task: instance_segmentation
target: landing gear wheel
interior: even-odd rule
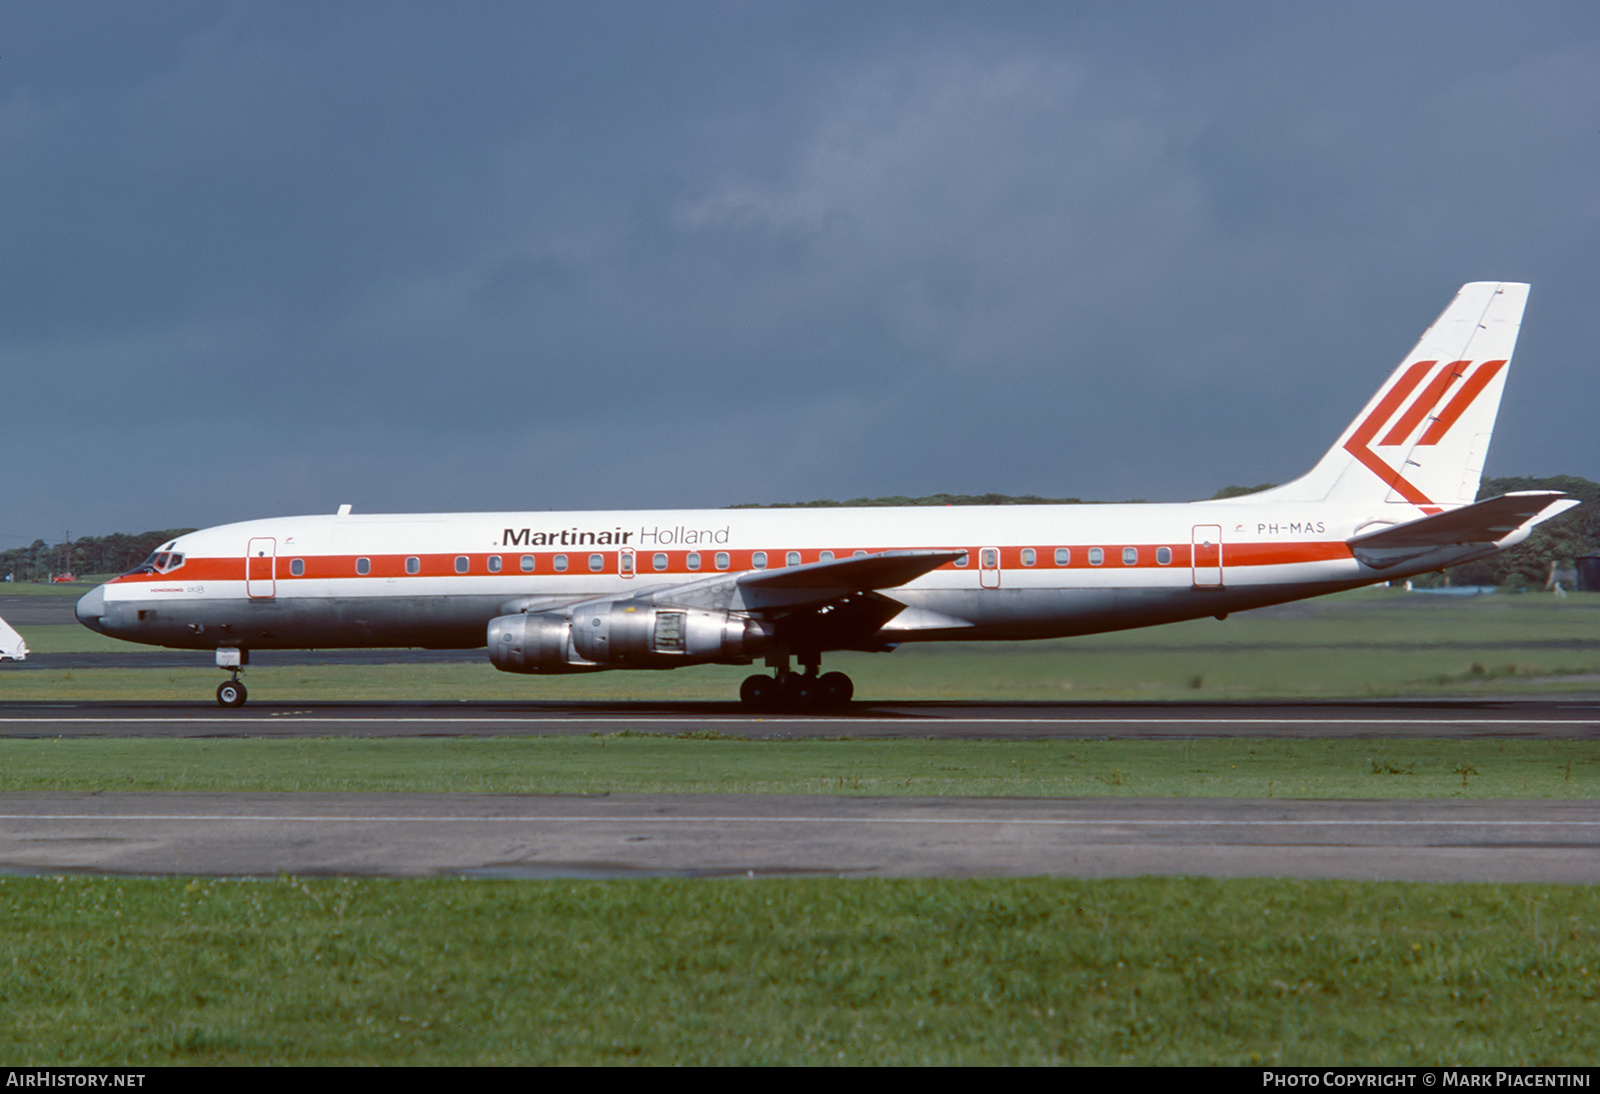
[[[826,708],[837,708],[847,706],[853,698],[853,683],[849,676],[841,672],[828,672],[818,679],[819,704]]]
[[[218,705],[229,708],[236,708],[245,705],[247,698],[247,690],[241,682],[235,680],[224,682],[218,686],[216,696]]]
[[[790,710],[805,710],[815,706],[820,695],[817,678],[813,676],[789,674],[781,686],[783,706]]]
[[[757,710],[767,710],[775,707],[778,696],[777,681],[771,677],[757,674],[746,678],[740,686],[740,700],[747,707]]]

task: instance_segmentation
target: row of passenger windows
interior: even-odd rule
[[[592,572],[602,572],[605,568],[605,556],[599,552],[587,556],[588,569]],[[460,575],[472,572],[470,556],[455,556],[453,570]],[[405,558],[404,569],[409,576],[421,573],[421,559],[415,555]],[[729,552],[716,552],[712,559],[716,570],[728,570],[731,564]],[[567,554],[553,555],[552,568],[557,572],[567,572],[571,566]],[[520,572],[529,573],[536,571],[536,555],[521,555],[519,562]],[[690,552],[686,557],[686,567],[693,572],[703,568],[703,558],[699,552]],[[488,556],[486,564],[487,572],[493,574],[502,573],[504,565],[502,556]],[[666,571],[670,565],[667,553],[657,553],[652,556],[652,565],[656,571]],[[356,559],[355,567],[357,575],[366,576],[372,572],[370,558],[361,557]],[[292,576],[302,576],[304,572],[304,560],[296,559],[289,564]],[[758,569],[767,567],[766,552],[755,552],[752,565]],[[786,565],[800,565],[800,552],[787,552]],[[834,553],[825,551],[823,561],[834,558]],[[856,557],[865,557],[866,551],[857,551]]]
[[[986,569],[997,568],[1000,562],[996,548],[983,548],[979,562]],[[1124,546],[1121,550],[1122,565],[1137,566],[1140,560],[1140,548]],[[1063,547],[1054,549],[1054,564],[1058,567],[1070,566],[1072,559],[1072,549]],[[1100,547],[1087,548],[1087,561],[1090,566],[1102,566],[1105,561],[1105,549]],[[704,561],[701,552],[689,552],[685,558],[685,567],[692,572],[703,569]],[[657,552],[650,557],[654,571],[663,572],[669,568],[670,561],[667,553]],[[590,572],[602,572],[605,567],[605,555],[593,552],[586,558]],[[1038,556],[1035,548],[1023,548],[1019,554],[1023,567],[1037,566]],[[729,569],[731,562],[729,552],[717,552],[711,557],[715,569],[721,571]],[[1156,549],[1155,558],[1158,565],[1170,565],[1174,558],[1171,547],[1162,546]],[[757,551],[752,554],[752,567],[757,569],[769,568],[769,552]],[[470,556],[455,556],[454,572],[465,575],[471,571]],[[415,555],[405,558],[405,573],[415,575],[421,573],[421,559]],[[536,557],[530,554],[519,557],[520,572],[530,573],[536,570]],[[555,572],[569,571],[569,560],[566,554],[556,554],[551,562]],[[502,556],[492,555],[487,558],[487,572],[494,574],[503,572]],[[361,556],[355,563],[356,574],[364,576],[371,574],[371,560]],[[296,558],[290,561],[290,575],[298,577],[305,573],[305,560]],[[801,565],[801,553],[797,551],[785,552],[783,566]],[[953,562],[956,567],[970,566],[970,556],[964,552]],[[819,561],[833,561],[836,556],[834,551],[821,551]],[[852,552],[852,557],[867,557],[866,550]]]
[[[1121,551],[1122,565],[1135,567],[1140,561],[1140,549],[1136,547],[1123,547]],[[1063,547],[1054,549],[1054,564],[1059,567],[1070,566],[1072,559],[1072,549]],[[1105,561],[1105,549],[1100,547],[1087,548],[1087,561],[1090,566],[1102,566]],[[985,548],[982,552],[981,564],[986,568],[996,568],[1000,562],[995,548]],[[1155,558],[1158,565],[1170,565],[1174,559],[1171,547],[1161,546],[1156,549]],[[1020,553],[1021,564],[1025,567],[1033,567],[1039,562],[1035,548],[1023,548]],[[959,567],[966,567],[970,562],[964,553],[954,564]]]

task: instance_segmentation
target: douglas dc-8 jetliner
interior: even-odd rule
[[[1177,504],[366,515],[350,512],[252,521],[192,532],[164,545],[141,566],[85,594],[75,609],[84,625],[111,636],[172,648],[211,649],[231,677],[216,689],[219,704],[239,707],[247,697],[238,675],[251,650],[358,647],[479,648],[501,671],[540,674],[750,663],[759,656],[774,673],[746,678],[740,699],[756,708],[830,707],[850,701],[854,686],[842,672],[818,673],[823,653],[838,650],[886,651],[910,641],[1027,639],[1090,634],[1235,612],[1404,577],[1488,556],[1521,542],[1535,525],[1578,503],[1556,492],[1518,492],[1474,503],[1528,291],[1522,283],[1468,283],[1317,465],[1293,482],[1238,499]]]

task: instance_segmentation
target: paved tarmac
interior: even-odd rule
[[[0,868],[12,872],[84,872],[145,875],[453,875],[518,877],[771,876],[1127,876],[1158,874],[1575,883],[1600,882],[1600,808],[1589,802],[1289,802],[1278,800],[851,798],[775,795],[673,795],[551,796],[372,794],[26,794],[0,796]]]
[[[752,714],[735,703],[502,702],[490,703],[258,703],[227,711],[210,702],[0,702],[0,737],[360,737],[581,735],[618,732],[671,734],[711,732],[755,739],[850,738],[1049,739],[1230,737],[1475,738],[1600,739],[1600,699],[1576,698],[1528,700],[1452,700],[1292,703],[1084,703],[858,702],[842,713],[807,715]]]
[[[98,794],[14,793],[0,795],[0,871],[171,875],[356,874],[588,877],[732,875],[960,876],[1173,874],[1477,881],[1600,882],[1600,802],[1250,801],[1231,799],[1012,799],[613,795],[607,797],[389,794]],[[493,737],[553,734],[713,732],[748,738],[841,737],[1011,739],[1254,737],[1412,737],[1593,739],[1600,735],[1600,701],[1570,700],[1287,704],[860,703],[840,715],[754,716],[729,703],[258,704],[233,712],[205,703],[0,703],[0,737]]]

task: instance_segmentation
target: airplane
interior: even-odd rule
[[[26,644],[21,635],[2,618],[0,618],[0,661],[11,660],[21,661],[25,660],[29,651]]]
[[[1398,579],[1489,556],[1523,541],[1534,526],[1579,503],[1556,491],[1523,491],[1474,502],[1529,289],[1524,283],[1467,283],[1324,456],[1301,478],[1249,496],[1187,503],[963,507],[754,509],[362,515],[343,504],[336,514],[256,520],[191,532],[161,546],[142,565],[86,593],[75,609],[81,623],[108,636],[172,648],[214,650],[218,667],[232,672],[215,693],[222,707],[243,706],[248,695],[239,675],[253,650],[371,647],[484,648],[494,667],[510,673],[552,674],[763,662],[769,670],[744,680],[739,699],[752,709],[836,709],[854,698],[848,675],[820,670],[823,654],[839,650],[889,651],[906,642],[1038,639],[1091,634],[1230,613]]]

